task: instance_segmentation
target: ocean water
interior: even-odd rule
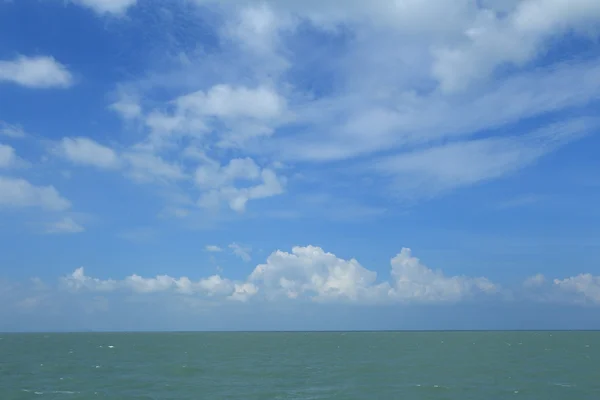
[[[58,399],[348,399],[545,399],[600,400],[600,332],[332,332],[328,333],[83,333],[61,334],[0,334],[0,399]]]

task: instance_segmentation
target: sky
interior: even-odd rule
[[[0,10],[0,331],[108,330],[581,329],[600,329],[600,147],[598,107],[600,100],[600,3],[596,0],[346,0],[224,1],[204,0],[2,0]]]

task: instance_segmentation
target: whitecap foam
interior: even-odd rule
[[[556,383],[552,383],[552,385],[562,387],[573,387],[574,385],[569,384],[565,383],[561,383],[555,382]]]

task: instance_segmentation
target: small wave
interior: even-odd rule
[[[48,392],[40,391],[34,391],[27,389],[22,389],[23,392],[31,393],[32,391],[35,395],[54,394],[78,394],[82,392],[64,390],[46,391]]]
[[[573,387],[576,385],[573,385],[565,383],[552,383],[553,386],[566,387]]]

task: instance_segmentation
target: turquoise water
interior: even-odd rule
[[[0,334],[0,399],[252,399],[574,399],[600,399],[600,332],[334,332],[328,333],[100,333],[46,334]]]

